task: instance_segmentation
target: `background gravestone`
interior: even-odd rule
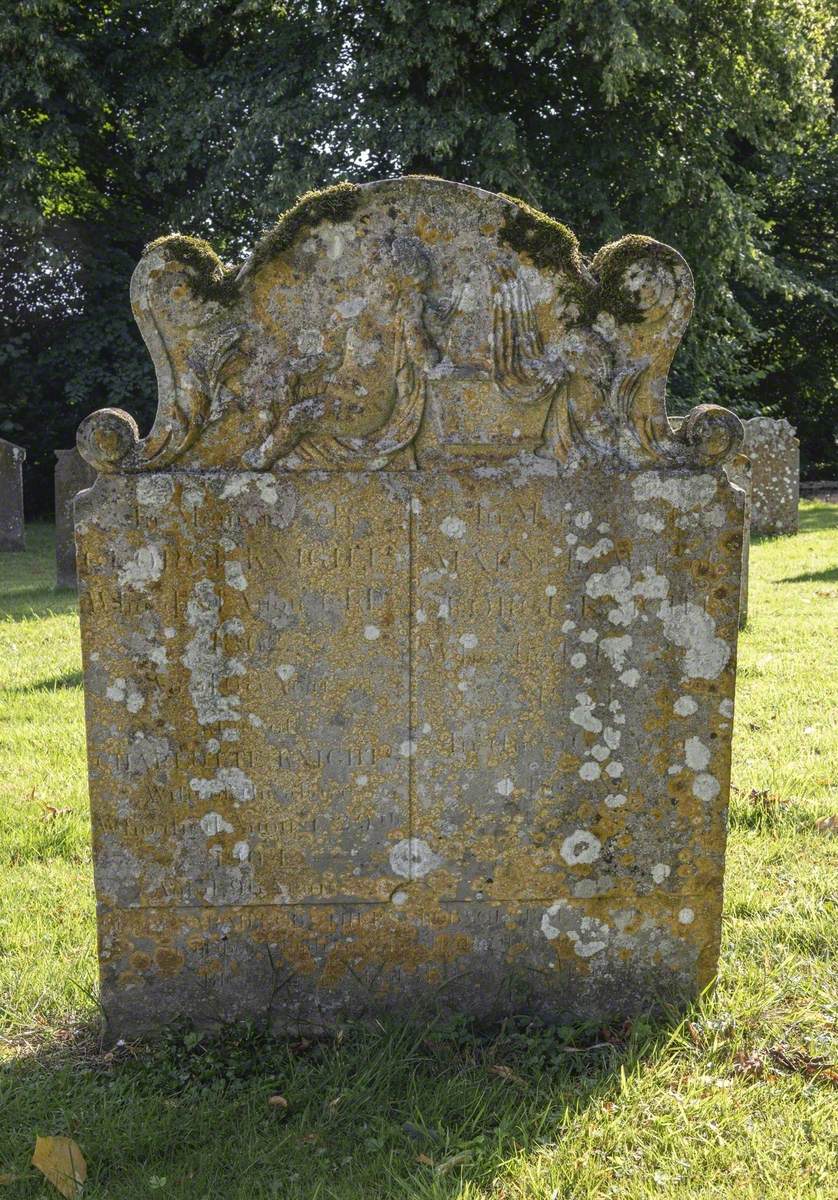
[[[56,575],[56,587],[75,589],[77,585],[73,505],[76,495],[81,491],[91,487],[96,477],[96,472],[75,449],[56,451],[55,482]]]
[[[752,473],[751,460],[744,454],[736,454],[725,465],[724,470],[731,483],[742,490],[745,496],[743,522],[742,556],[740,574],[739,629],[745,628],[748,617],[748,583],[749,569]],[[680,416],[669,416],[671,427],[676,431],[680,429],[685,418]]]
[[[725,466],[725,473],[732,484],[741,489],[745,497],[740,581],[739,628],[745,628],[748,618],[749,564],[752,496],[752,462],[746,454],[736,454]]]
[[[0,551],[12,551],[25,549],[25,538],[22,479],[22,466],[27,452],[22,448],[0,437]]]
[[[752,500],[751,519],[753,532],[760,534],[794,534],[798,529],[799,477],[799,442],[791,425],[784,419],[775,420],[767,417],[756,417],[743,422],[745,434],[744,452],[752,461]]]
[[[259,1014],[280,1028],[330,1026],[347,1016],[458,1010],[486,1017],[521,1011],[600,1020],[695,996],[714,976],[719,941],[744,498],[720,468],[742,442],[739,419],[711,405],[694,410],[676,434],[665,417],[665,376],[692,309],[693,279],[678,252],[646,238],[628,237],[584,261],[570,232],[517,202],[472,188],[415,177],[358,187],[346,185],[301,200],[242,267],[226,272],[205,244],[174,236],[148,246],[132,280],[133,309],[158,369],[158,419],[143,440],[127,414],[105,409],[82,423],[78,447],[101,476],[77,501],[80,595],[103,1004],[115,1037],[185,1013],[200,1023]]]

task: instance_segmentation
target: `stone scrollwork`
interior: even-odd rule
[[[359,187],[336,208],[319,203],[308,224],[304,210],[295,213],[293,232],[273,231],[242,268],[225,268],[206,244],[176,235],[148,247],[132,278],[131,304],[156,368],[159,398],[156,420],[145,438],[128,414],[109,408],[86,417],[77,434],[80,453],[101,473],[153,471],[177,465],[181,469],[324,470],[450,469],[530,455],[556,460],[563,470],[596,463],[613,471],[657,466],[696,469],[718,466],[738,452],[742,423],[726,409],[702,404],[675,430],[666,416],[666,375],[691,315],[694,291],[690,270],[678,252],[649,238],[630,236],[602,248],[590,263],[582,258],[572,233],[552,221],[528,240],[527,225],[541,216],[513,200],[440,180],[413,177]],[[564,231],[554,246],[548,239],[552,228]]]

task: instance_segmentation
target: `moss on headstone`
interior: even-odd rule
[[[581,277],[582,258],[578,241],[574,233],[565,225],[517,198],[501,193],[502,198],[514,206],[515,211],[507,217],[500,232],[500,238],[519,253],[526,253],[537,268],[550,269]]]

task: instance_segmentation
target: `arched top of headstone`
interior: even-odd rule
[[[743,436],[739,419],[721,407],[701,405],[675,431],[666,418],[666,374],[691,314],[694,292],[691,272],[679,252],[647,237],[629,236],[608,245],[586,261],[571,230],[517,199],[430,177],[412,176],[364,185],[344,184],[305,196],[280,219],[241,267],[226,267],[206,242],[174,234],[148,245],[131,279],[132,308],[156,367],[160,400],[154,426],[144,439],[128,414],[110,408],[90,415],[79,428],[79,452],[100,472],[135,472],[171,468],[199,470],[427,470],[552,460],[566,470],[597,463],[608,469],[701,468],[720,464],[737,452]]]

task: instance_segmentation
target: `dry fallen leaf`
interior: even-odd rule
[[[526,1086],[526,1081],[516,1074],[507,1066],[498,1064],[491,1067],[490,1071],[508,1082],[517,1084],[521,1086]]]
[[[464,1164],[471,1158],[471,1152],[467,1150],[458,1153],[440,1162],[436,1168],[436,1173],[440,1175],[444,1174],[456,1167]]]
[[[814,1056],[801,1049],[795,1049],[783,1044],[777,1044],[769,1048],[768,1052],[772,1060],[777,1066],[802,1075],[808,1078],[817,1078],[838,1087],[838,1065],[831,1062],[823,1056]]]
[[[76,1200],[80,1197],[87,1174],[87,1167],[79,1146],[73,1139],[64,1136],[50,1137],[37,1136],[31,1164],[36,1167],[62,1195],[71,1200]]]
[[[737,1074],[749,1077],[760,1078],[765,1074],[765,1064],[761,1058],[755,1053],[742,1050],[735,1055],[733,1069]]]
[[[274,1094],[268,1097],[268,1104],[277,1107],[284,1109],[288,1109],[288,1102],[286,1098],[279,1094]]]
[[[416,1162],[425,1165],[432,1167],[434,1166],[433,1158],[432,1160],[427,1154],[421,1153],[416,1156]]]
[[[821,833],[838,834],[838,813],[833,815],[819,819],[815,823],[815,828]]]
[[[70,807],[57,807],[43,802],[41,806],[43,810],[42,817],[42,821],[50,821],[62,816],[68,815],[72,811]]]

